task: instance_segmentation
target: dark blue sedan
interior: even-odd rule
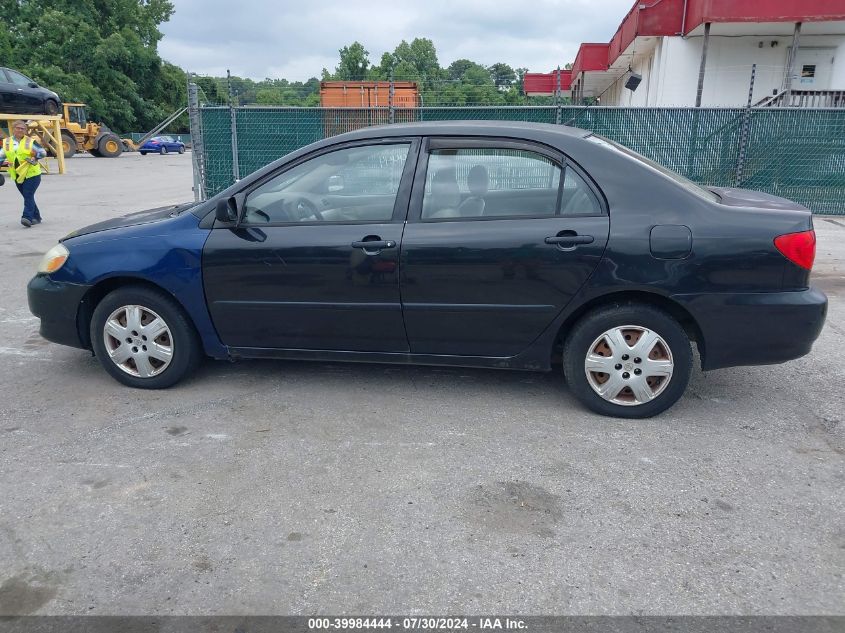
[[[679,400],[689,382],[695,342],[703,370],[782,362],[808,354],[825,321],[827,297],[809,284],[816,242],[810,211],[785,199],[740,189],[705,189],[622,147],[586,131],[551,125],[482,121],[417,123],[365,129],[317,142],[274,162],[204,202],[137,213],[84,228],[67,236],[46,255],[28,290],[30,310],[41,319],[40,332],[48,340],[93,351],[108,373],[127,386],[166,388],[190,373],[205,355],[218,359],[271,358],[465,366],[548,371],[561,361],[569,390],[583,403],[600,414],[639,418],[658,414]]]
[[[174,139],[172,136],[156,136],[145,142],[139,149],[140,155],[145,155],[148,153],[158,153],[163,155],[172,152],[177,152],[182,155],[185,151],[185,145],[182,141]]]

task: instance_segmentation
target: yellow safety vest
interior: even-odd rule
[[[41,174],[41,168],[39,164],[31,164],[26,160],[34,157],[30,154],[34,148],[35,142],[31,137],[24,136],[18,143],[16,149],[14,146],[15,139],[11,135],[3,140],[3,149],[5,153],[6,159],[9,163],[8,173],[10,178],[16,182],[21,183],[27,179]]]

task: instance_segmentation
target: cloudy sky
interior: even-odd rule
[[[542,73],[573,60],[580,42],[608,42],[626,13],[633,5],[633,0],[278,0],[174,0],[176,14],[162,26],[164,37],[159,46],[160,56],[192,72],[222,76],[228,67],[235,75],[259,79],[267,77],[301,80],[319,76],[323,67],[333,70],[338,61],[338,49],[358,39],[370,53],[370,61],[378,63],[383,52],[392,51],[401,40],[422,37],[433,39],[441,66],[446,67],[455,59],[466,58],[487,65],[500,62]]]

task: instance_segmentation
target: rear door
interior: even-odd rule
[[[432,138],[422,153],[415,180],[410,217],[404,234],[400,266],[403,312],[412,353],[506,357],[517,355],[528,347],[556,317],[591,274],[601,258],[608,238],[609,222],[603,197],[587,175],[563,156],[545,146],[509,140]]]
[[[402,317],[399,289],[399,250],[419,143],[416,138],[353,143],[324,150],[282,170],[243,192],[245,213],[241,226],[221,225],[213,228],[203,252],[203,274],[207,303],[216,328],[224,344],[237,348],[272,348],[347,351],[402,352],[409,350]]]

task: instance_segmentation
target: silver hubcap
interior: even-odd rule
[[[137,305],[127,305],[119,308],[112,313],[106,321],[103,332],[104,343],[110,359],[122,370],[135,377],[148,378],[160,374],[170,365],[173,355],[173,342],[171,332],[165,321],[153,311],[145,307]]]
[[[667,343],[655,332],[640,326],[626,325],[608,330],[598,337],[590,347],[585,360],[585,370],[588,382],[595,392],[604,399],[619,405],[632,406],[643,404],[652,400],[665,390],[671,379],[674,367],[671,351]]]

